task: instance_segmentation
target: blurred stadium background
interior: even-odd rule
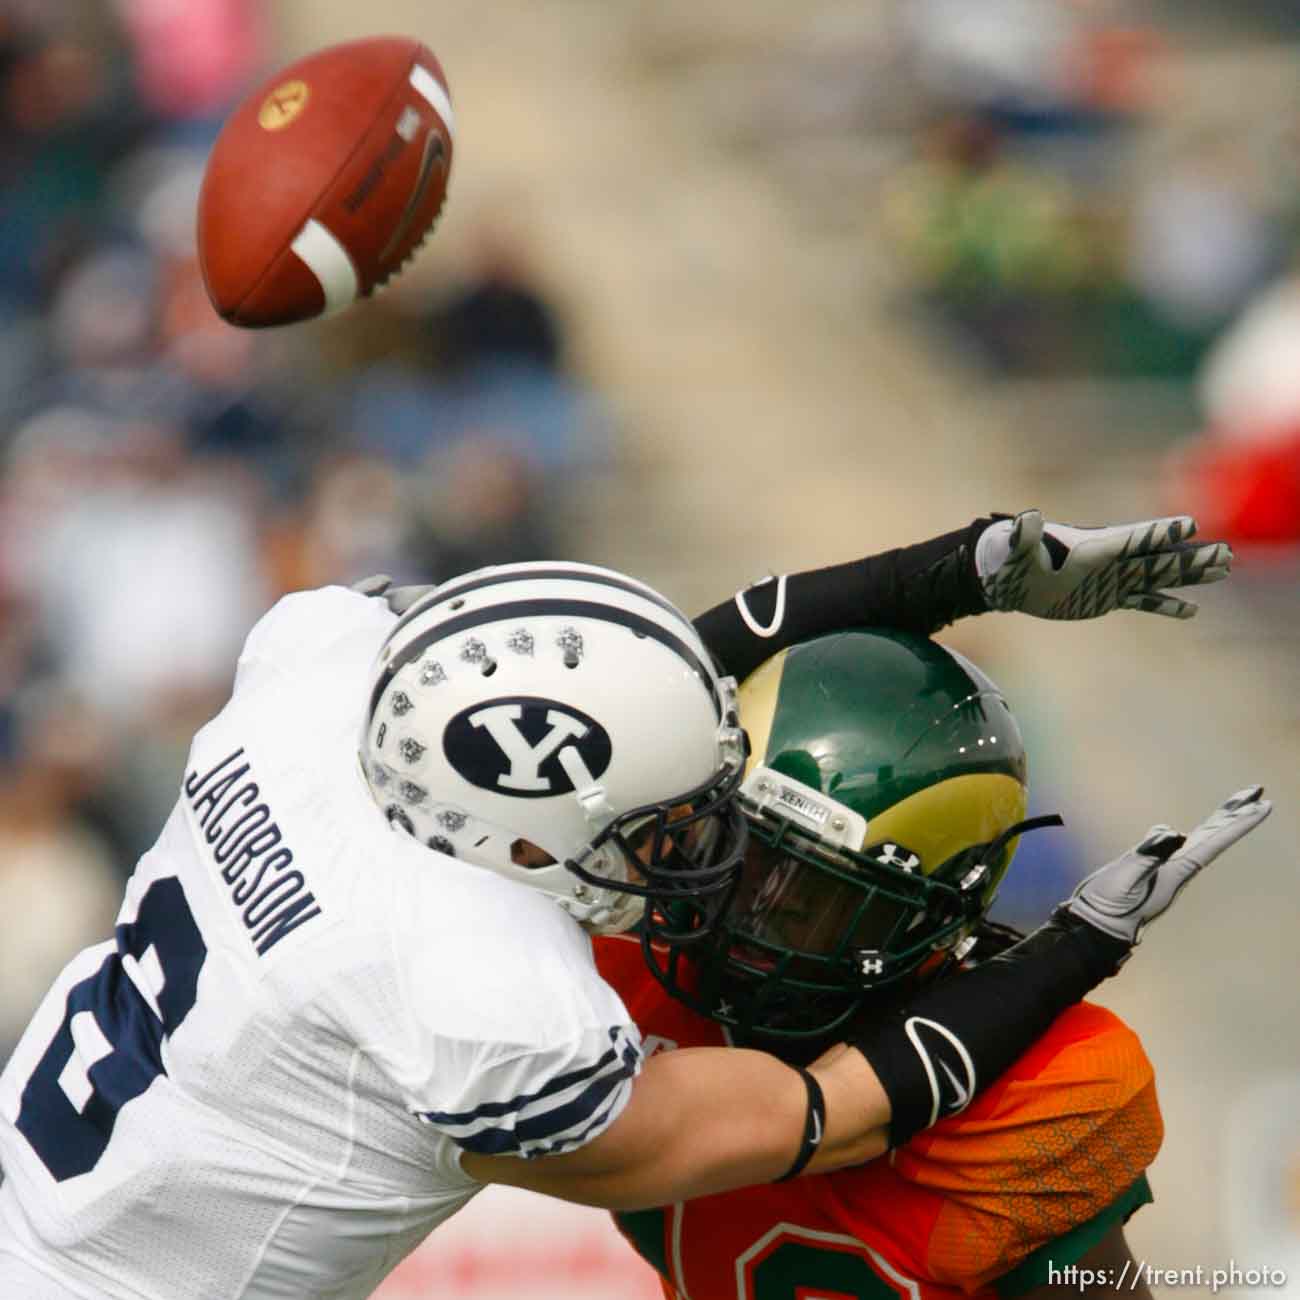
[[[1003,684],[1032,746],[1035,811],[1064,811],[1069,830],[1027,840],[998,907],[1003,918],[1032,924],[1083,870],[1131,844],[1154,820],[1189,826],[1236,787],[1262,780],[1279,805],[1269,824],[1187,899],[1101,999],[1132,1021],[1155,1061],[1168,1134],[1152,1178],[1158,1201],[1129,1225],[1134,1254],[1159,1268],[1284,1267],[1300,1296],[1300,987],[1295,956],[1300,725],[1300,4],[1015,0],[624,1],[424,0],[0,0],[0,1059],[59,964],[109,925],[122,879],[170,806],[190,733],[226,695],[235,651],[253,619],[282,591],[386,570],[404,579],[559,553],[628,568],[696,611],[767,571],[814,566],[920,539],[988,511],[1040,506],[1049,517],[1087,524],[1189,509],[1238,548],[1237,570],[1189,625],[1133,615],[1068,626],[998,615],[965,622],[944,635]],[[225,110],[254,77],[316,46],[386,30],[421,36],[443,59],[459,116],[455,173],[439,231],[407,276],[375,303],[322,325],[255,336],[224,327],[208,309],[192,258],[193,205],[203,159]],[[599,1215],[491,1192],[391,1279],[384,1297],[633,1297],[658,1293]]]

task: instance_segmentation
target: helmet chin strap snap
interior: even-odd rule
[[[972,867],[960,881],[959,888],[968,899],[979,903],[974,894],[985,884],[989,871],[988,862],[994,861],[1008,841],[1013,837],[1042,828],[1064,826],[1064,818],[1059,814],[1049,814],[1026,819],[1009,826],[982,848],[980,855],[983,860]]]
[[[559,750],[556,757],[574,787],[574,795],[582,810],[587,823],[599,829],[613,819],[615,811],[608,799],[606,788],[595,781],[575,745],[567,745]]]

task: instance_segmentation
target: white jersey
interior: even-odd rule
[[[382,602],[334,588],[287,597],[256,626],[243,649],[231,703],[195,737],[176,809],[128,884],[114,939],[80,953],[49,992],[0,1080],[0,1295],[187,1300],[365,1297],[425,1235],[479,1189],[458,1166],[461,1149],[529,1157],[578,1147],[602,1132],[626,1104],[640,1059],[639,1037],[618,997],[595,973],[588,937],[555,903],[526,887],[434,852],[388,824],[363,783],[356,753],[371,658],[394,620]]]

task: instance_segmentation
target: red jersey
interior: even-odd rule
[[[1036,1044],[957,1116],[943,1120],[891,1154],[861,1166],[699,1199],[656,1210],[616,1215],[621,1231],[660,1274],[668,1300],[872,1300],[893,1297],[927,1300],[1013,1295],[1046,1282],[1048,1265],[1076,1263],[1108,1230],[1152,1198],[1143,1173],[1158,1150],[1163,1132],[1151,1065],[1133,1031],[1104,1008],[1083,1002],[1063,1013]],[[638,941],[616,936],[594,940],[600,974],[617,990],[644,1036],[646,1053],[678,1047],[726,1045],[723,1029],[670,997],[645,967]]]

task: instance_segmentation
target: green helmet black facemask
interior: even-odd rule
[[[1021,831],[1042,822],[1025,823],[1027,764],[1021,733],[998,688],[971,662],[932,641],[898,632],[855,631],[819,638],[781,652],[747,679],[739,691],[740,715],[753,749],[741,797],[750,825],[750,843],[740,880],[721,925],[706,943],[690,949],[643,941],[650,968],[674,996],[735,1030],[739,1037],[822,1038],[847,1021],[864,1001],[959,958],[970,935],[992,903]]]

